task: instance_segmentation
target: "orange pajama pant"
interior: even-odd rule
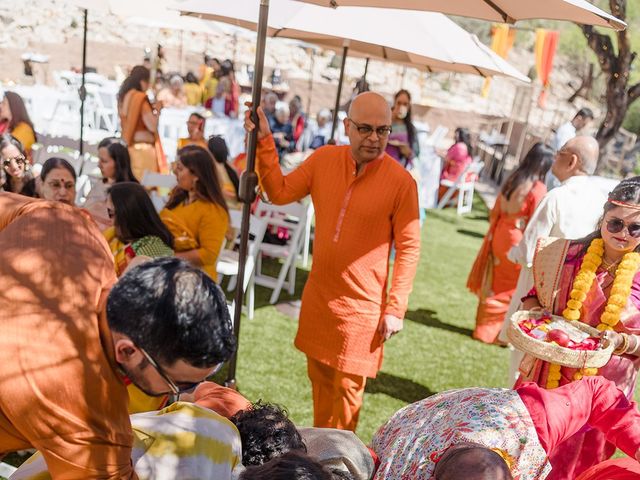
[[[314,408],[314,427],[339,429],[355,431],[358,421],[360,410],[362,405],[366,380],[366,376],[352,375],[335,369],[310,357],[307,357],[308,369],[308,375],[311,382]]]

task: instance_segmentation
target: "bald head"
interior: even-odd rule
[[[568,141],[563,148],[576,155],[580,162],[581,170],[589,175],[593,175],[597,166],[599,155],[599,145],[596,139],[590,136],[576,136]]]
[[[391,125],[391,109],[384,97],[374,92],[364,92],[355,97],[350,106],[348,116],[359,122],[369,123],[367,117],[385,119],[382,124]]]
[[[353,157],[358,165],[362,165],[381,157],[385,150],[391,129],[392,119],[391,110],[386,100],[379,94],[372,92],[366,92],[357,96],[351,103],[347,117],[344,123],[345,131],[348,135]]]

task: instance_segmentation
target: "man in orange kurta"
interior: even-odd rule
[[[53,479],[136,479],[131,463],[132,433],[127,409],[128,399],[124,375],[149,395],[159,396],[193,387],[211,373],[215,365],[226,360],[232,354],[235,343],[223,293],[205,274],[176,259],[158,259],[132,270],[110,291],[116,280],[112,255],[96,224],[78,209],[61,203],[38,200],[10,193],[0,194],[0,459],[5,453],[34,447],[42,452]],[[165,305],[160,311],[152,311],[156,305]]]
[[[279,205],[294,202],[310,194],[315,207],[316,223],[313,266],[303,293],[296,347],[307,355],[309,377],[312,384],[314,407],[314,426],[355,430],[362,401],[367,377],[374,378],[381,367],[384,341],[401,329],[418,262],[420,246],[419,215],[416,184],[408,172],[384,152],[390,131],[391,113],[388,104],[380,95],[370,92],[359,95],[352,103],[345,127],[351,146],[326,146],[317,150],[291,174],[283,176],[279,167],[277,151],[264,113],[258,108],[259,121],[257,168],[262,187],[271,201]],[[391,287],[387,290],[392,243],[396,250]],[[255,127],[247,116],[245,124],[249,131]]]

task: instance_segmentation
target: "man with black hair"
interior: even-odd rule
[[[258,401],[249,408],[239,412],[230,418],[240,433],[242,444],[242,462],[244,466],[261,465],[288,452],[293,451],[308,452],[299,432],[288,416],[288,412],[280,406]]]
[[[291,451],[283,455],[274,458],[263,465],[250,467],[240,476],[240,480],[262,480],[266,479],[273,480],[331,480],[345,477],[335,477],[326,469],[320,464],[303,452]]]
[[[588,108],[582,108],[577,112],[572,120],[560,125],[557,129],[550,145],[555,152],[559,151],[566,143],[568,141],[576,136],[578,132],[584,128],[595,118],[592,110]]]
[[[116,280],[113,258],[97,226],[74,208],[59,202],[40,201],[8,193],[0,193],[0,308],[3,333],[0,337],[0,456],[11,451],[36,448],[43,453],[52,478],[115,479],[135,478],[131,462],[132,431],[127,408],[128,401],[125,377],[151,395],[162,395],[191,389],[214,372],[235,350],[235,342],[224,296],[212,280],[200,271],[175,258],[158,259],[133,269],[109,292]]]

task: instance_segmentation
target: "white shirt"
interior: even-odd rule
[[[576,129],[571,122],[567,122],[559,126],[552,140],[551,145],[552,149],[556,152],[562,148],[566,142],[576,136]]]
[[[544,237],[553,237],[571,239],[577,239],[585,236],[594,231],[603,212],[603,206],[607,199],[607,187],[603,188],[602,184],[595,177],[585,176],[574,176],[565,181],[558,187],[548,192],[541,201],[531,218],[524,232],[523,238],[519,245],[511,249],[508,256],[513,261],[530,267],[532,263],[536,245],[538,239]]]

